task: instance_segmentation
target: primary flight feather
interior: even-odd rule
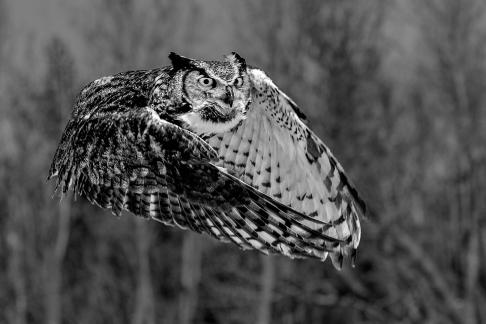
[[[228,55],[224,61],[200,61],[170,53],[171,66],[152,70],[127,72],[101,78],[89,84],[80,92],[52,163],[48,178],[57,176],[57,186],[64,193],[70,188],[98,206],[111,209],[116,216],[127,210],[136,215],[210,235],[220,240],[233,243],[244,249],[255,249],[265,253],[280,253],[290,257],[311,257],[325,260],[329,253],[336,268],[341,268],[344,256],[349,256],[354,261],[361,233],[359,216],[364,213],[364,204],[347,178],[343,169],[325,145],[303,122],[304,116],[293,102],[261,70],[247,66],[245,60],[235,53]]]

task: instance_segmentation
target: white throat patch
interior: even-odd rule
[[[189,112],[181,115],[177,118],[179,119],[187,124],[189,129],[197,134],[211,134],[227,132],[236,126],[243,120],[247,117],[239,112],[233,119],[228,121],[216,123],[209,120],[205,120],[201,118],[200,114],[195,112]]]

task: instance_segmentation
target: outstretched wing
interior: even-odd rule
[[[272,81],[259,69],[248,69],[252,86],[252,103],[246,119],[239,127],[227,133],[216,135],[208,139],[208,143],[217,151],[219,158],[218,165],[228,168],[241,179],[255,188],[286,205],[313,218],[334,225],[330,227],[310,222],[307,225],[329,236],[338,238],[348,244],[336,248],[331,254],[333,264],[340,269],[344,255],[350,254],[353,262],[360,239],[360,224],[358,216],[364,212],[365,206],[348,180],[341,166],[326,146],[300,119],[303,115],[292,100],[276,87]]]
[[[158,74],[163,72],[159,71],[142,71],[120,74],[95,81],[82,91],[74,110],[72,119],[68,122],[52,164],[49,177],[57,176],[58,188],[65,193],[71,186],[76,193],[84,196],[91,202],[103,208],[110,208],[114,214],[120,215],[124,209],[136,215],[157,220],[163,223],[206,233],[224,241],[232,242],[243,248],[257,249],[265,253],[272,252],[288,255],[322,258],[326,251],[336,248],[342,242],[313,229],[309,224],[326,225],[277,202],[227,173],[211,163],[217,158],[216,152],[204,141],[193,133],[162,119],[149,104],[151,85]]]

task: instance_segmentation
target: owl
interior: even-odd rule
[[[63,133],[49,172],[49,178],[57,177],[56,188],[63,193],[72,188],[75,193],[118,216],[125,210],[135,215],[209,235],[221,241],[233,243],[243,249],[253,249],[265,253],[277,253],[293,258],[313,258],[324,261],[329,254],[335,267],[340,269],[346,256],[354,263],[361,233],[360,220],[366,208],[341,166],[324,143],[307,127],[304,115],[294,102],[274,84],[262,70],[248,66],[243,58],[233,52],[222,61],[206,61],[187,58],[170,52],[171,66],[150,70],[131,71],[100,78],[87,85],[77,97],[71,116]]]

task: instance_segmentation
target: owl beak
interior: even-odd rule
[[[234,95],[233,88],[230,86],[226,86],[226,90],[225,94],[222,99],[223,102],[231,107],[233,107],[232,106],[234,99]]]

